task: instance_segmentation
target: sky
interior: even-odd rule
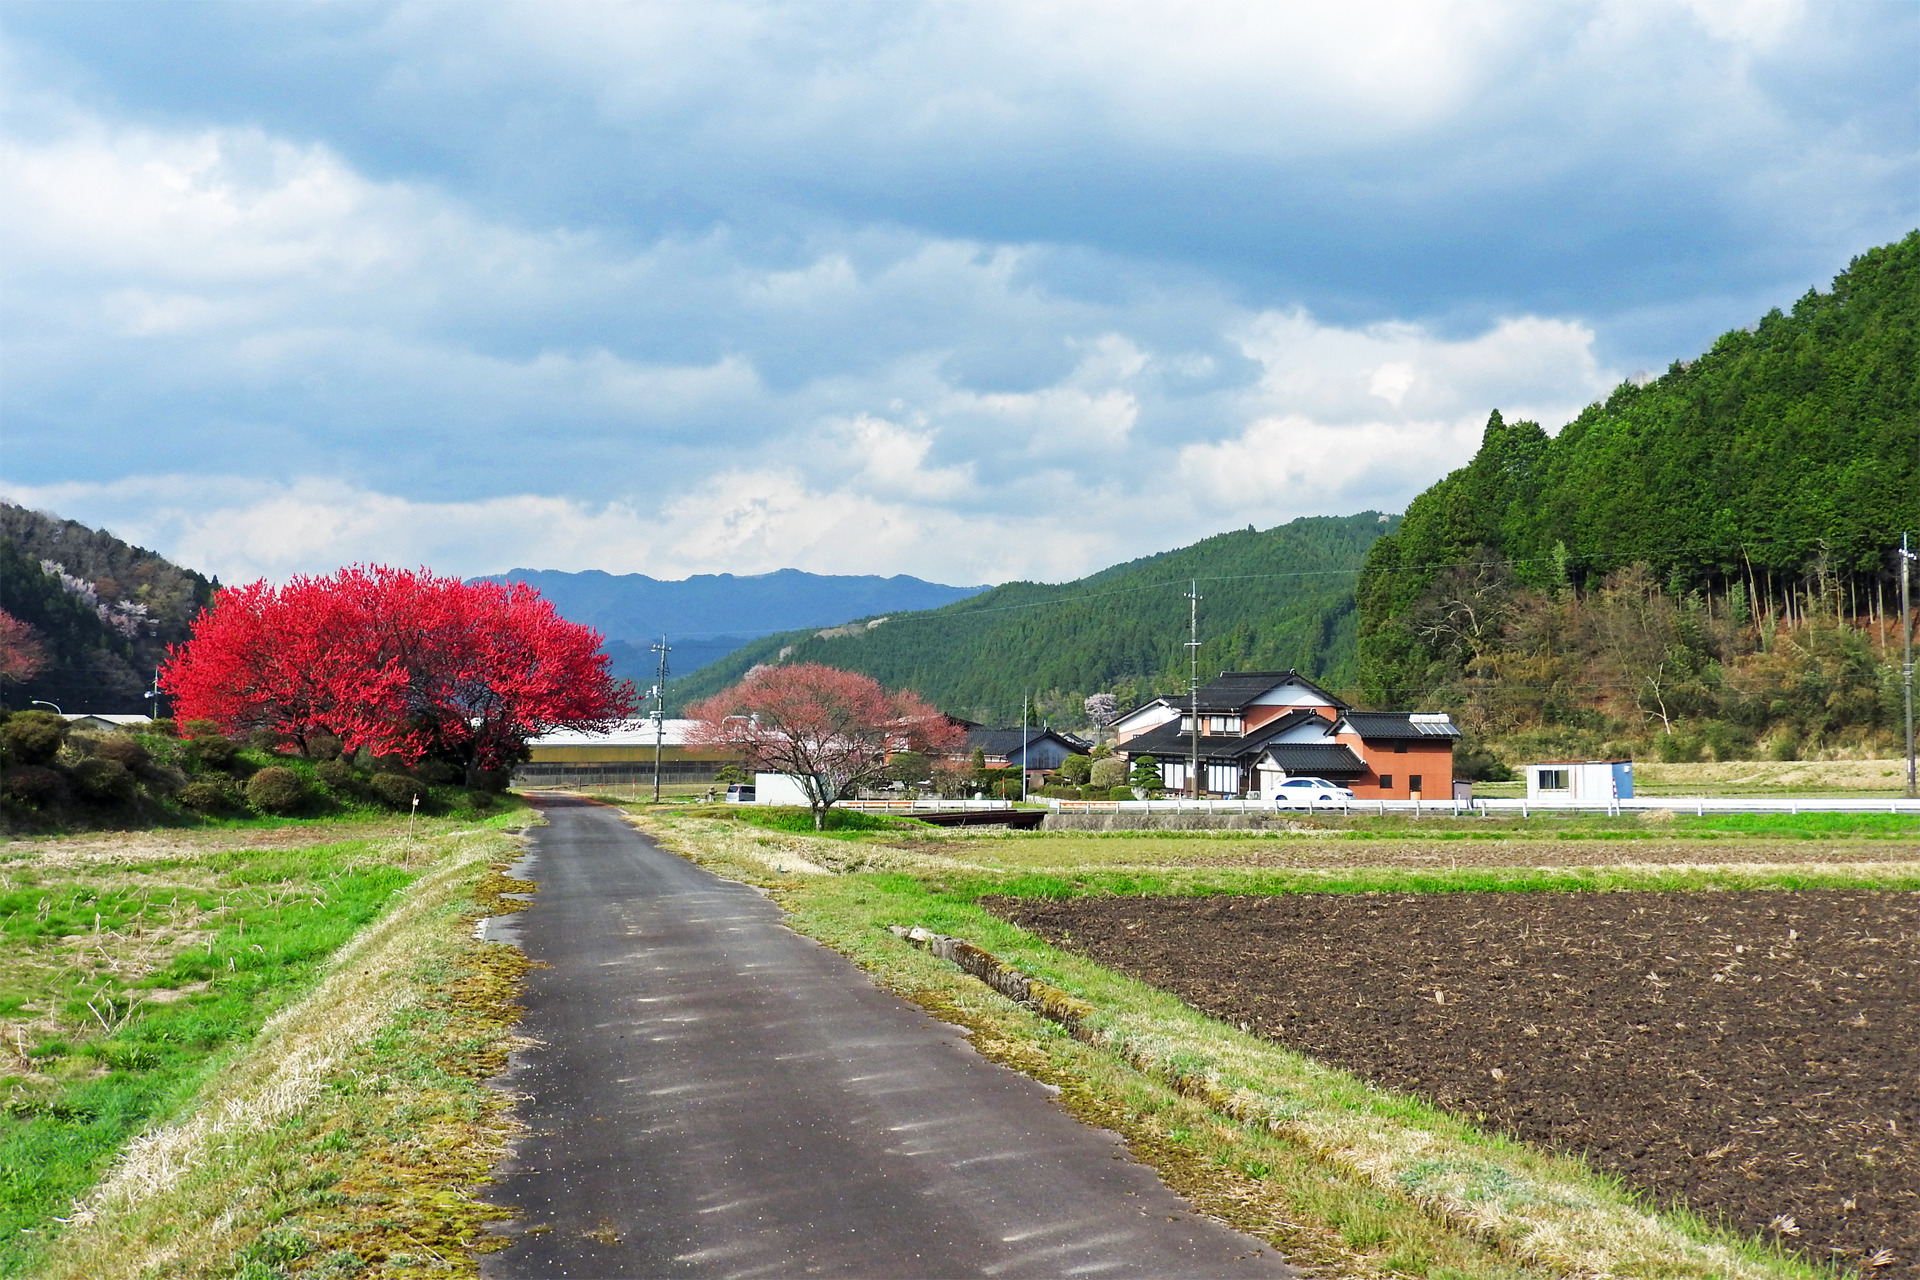
[[[452,0],[0,3],[0,496],[99,526],[229,582],[382,561],[472,576],[516,567],[649,573],[906,573],[950,584],[1062,579],[1227,530],[1317,514],[1393,510],[1472,455],[1491,409],[1556,429],[1625,378],[1644,378],[1832,279],[1854,255],[1920,225],[1920,5],[1907,0],[1346,0],[1340,4],[1031,1],[626,4]]]

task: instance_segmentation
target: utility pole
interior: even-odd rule
[[[1900,594],[1903,642],[1903,694],[1905,727],[1906,793],[1909,799],[1920,797],[1916,784],[1915,735],[1913,693],[1914,666],[1913,649],[1913,632],[1909,582],[1915,554],[1909,547],[1909,534],[1904,532],[1899,553],[1901,560],[1901,575]]]
[[[1021,789],[1021,799],[1024,804],[1028,798],[1027,784],[1028,780],[1029,714],[1029,692],[1023,689],[1022,740],[1020,768],[1022,784]]]
[[[653,691],[655,698],[655,749],[652,798],[655,805],[661,801],[661,777],[664,716],[664,687],[669,670],[667,655],[671,651],[664,634],[659,642],[651,646],[652,651],[659,655],[657,683]]]
[[[1200,721],[1198,710],[1198,670],[1197,665],[1199,645],[1197,625],[1197,606],[1202,598],[1197,591],[1197,579],[1190,582],[1190,638],[1187,643],[1190,653],[1190,707],[1191,725],[1189,775],[1189,789],[1191,796],[1197,800],[1200,794],[1199,761]]]

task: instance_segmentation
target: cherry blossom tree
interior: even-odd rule
[[[687,709],[695,723],[689,735],[694,742],[738,750],[758,769],[793,776],[807,795],[816,831],[824,828],[829,808],[861,786],[884,779],[889,755],[900,751],[933,752],[948,750],[964,740],[964,731],[917,695],[906,691],[888,693],[871,677],[813,663],[760,667],[751,670],[741,683]]]
[[[562,620],[536,590],[524,584],[467,583],[421,571],[355,566],[322,578],[300,576],[278,589],[263,582],[223,590],[196,622],[188,643],[175,647],[160,679],[181,720],[209,719],[231,733],[262,727],[300,742],[317,733],[335,734],[349,751],[361,748],[415,762],[427,755],[464,765],[469,785],[519,759],[527,739],[554,728],[605,729],[633,712],[632,686],[612,679],[597,631]]]
[[[47,657],[44,647],[33,627],[0,609],[0,684],[20,684],[30,680],[46,667]]]

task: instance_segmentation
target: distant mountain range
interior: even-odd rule
[[[659,660],[649,647],[666,635],[672,672],[684,674],[703,668],[761,637],[798,628],[825,628],[853,619],[934,608],[960,601],[987,588],[947,586],[900,574],[892,577],[812,574],[790,568],[759,575],[696,575],[683,580],[658,580],[643,574],[616,575],[596,570],[573,572],[516,568],[489,580],[527,583],[541,592],[566,619],[602,631],[615,674],[649,685]]]

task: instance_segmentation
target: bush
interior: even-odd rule
[[[104,737],[96,744],[95,757],[117,763],[130,771],[137,772],[150,767],[151,757],[146,747],[131,735],[123,733],[116,733]]]
[[[11,763],[26,766],[48,765],[54,760],[68,736],[69,724],[60,716],[46,711],[27,711],[13,714],[0,727],[0,749]]]
[[[220,782],[195,781],[182,786],[175,797],[182,806],[196,813],[205,814],[219,812],[232,806],[234,798],[229,788]]]
[[[1108,791],[1125,783],[1128,770],[1127,762],[1123,759],[1112,757],[1106,757],[1092,761],[1090,768],[1089,782],[1093,786],[1104,791]]]
[[[11,768],[0,774],[0,796],[10,806],[40,808],[59,801],[65,790],[65,779],[59,771],[40,765],[25,765]]]
[[[177,732],[176,722],[172,718],[162,717],[152,721],[146,731],[158,736],[171,737],[176,736]]]
[[[1109,789],[1107,799],[1119,801],[1135,799],[1134,790],[1129,786],[1116,786]]]
[[[305,780],[293,770],[282,766],[271,766],[260,770],[249,779],[245,788],[246,799],[251,806],[262,813],[279,816],[293,813],[305,803],[309,794]]]
[[[1059,764],[1058,775],[1063,783],[1074,786],[1084,786],[1089,782],[1094,761],[1088,756],[1075,754],[1067,757]]]
[[[463,772],[459,767],[442,760],[423,759],[410,770],[416,778],[430,785],[445,785],[451,783],[461,776]]]
[[[335,791],[346,790],[352,786],[356,779],[355,771],[348,761],[336,757],[324,760],[315,767],[315,772],[320,781],[328,788]]]
[[[239,749],[238,744],[231,739],[217,733],[200,733],[188,740],[181,749],[180,758],[191,769],[227,770],[235,763]],[[193,724],[206,723],[197,721]]]
[[[83,797],[96,803],[115,804],[131,801],[139,790],[136,780],[126,766],[114,760],[96,756],[79,762],[71,771],[76,788]]]
[[[476,813],[483,812],[491,808],[493,801],[493,794],[486,789],[470,789],[464,793],[464,799],[467,806]]]
[[[370,785],[375,794],[386,804],[395,809],[404,810],[410,808],[416,796],[424,801],[426,794],[426,786],[414,777],[392,772],[382,772],[373,775]]]
[[[209,719],[198,718],[189,720],[179,729],[183,737],[190,738],[221,735],[223,731],[218,723]]]
[[[1656,744],[1657,755],[1662,763],[1690,763],[1699,761],[1702,753],[1702,744],[1699,738],[1687,733],[1663,733],[1658,736]]]
[[[1470,745],[1463,741],[1455,744],[1453,759],[1453,770],[1455,778],[1483,782],[1512,782],[1516,776],[1510,766],[1491,750],[1481,745]]]
[[[305,753],[308,758],[318,761],[336,761],[343,755],[344,745],[340,738],[331,734],[321,733],[308,736],[305,743]]]

